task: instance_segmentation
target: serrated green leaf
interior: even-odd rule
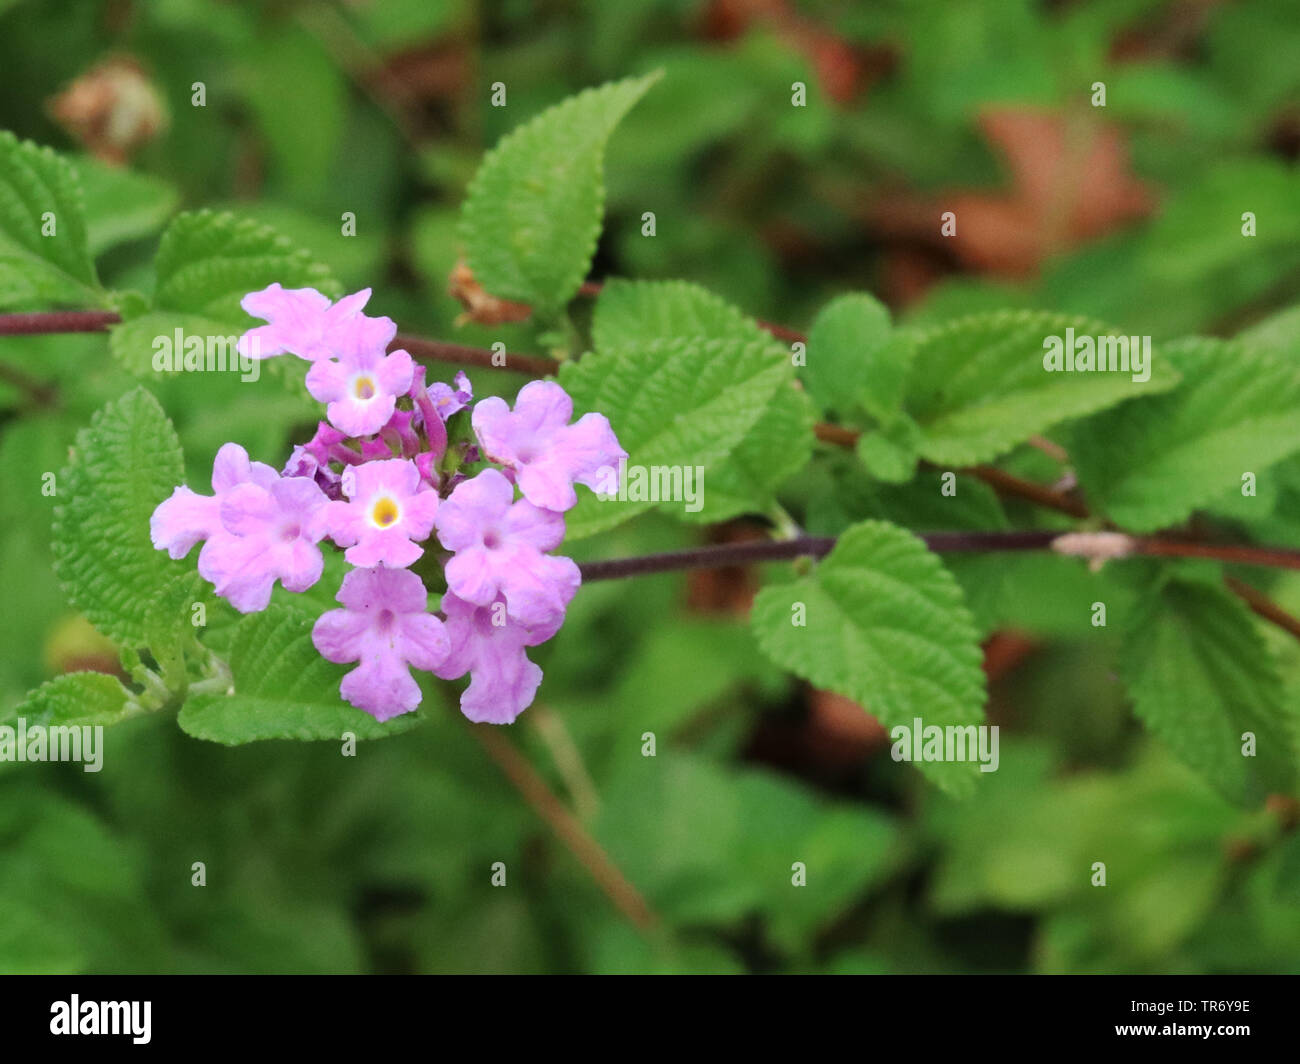
[[[178,725],[193,737],[231,745],[269,739],[340,740],[345,732],[353,732],[359,739],[379,738],[405,731],[418,723],[414,713],[382,723],[343,701],[338,686],[350,668],[333,664],[321,657],[311,642],[312,618],[301,612],[272,604],[266,611],[244,617],[237,627],[229,662],[234,679],[234,694],[206,692],[189,698],[179,713]]]
[[[606,283],[597,302],[592,325],[592,337],[597,351],[614,351],[630,341],[721,340],[769,346],[773,362],[789,365],[788,351],[761,326],[731,304],[698,285],[680,281],[632,282],[616,279]],[[762,512],[771,507],[775,490],[808,463],[812,451],[814,411],[811,401],[796,385],[792,368],[753,426],[728,457],[710,465],[704,483],[701,509],[686,512],[678,503],[669,504],[664,510],[687,521],[714,523],[744,512]]]
[[[1250,345],[1207,339],[1190,339],[1162,346],[1159,353],[1182,373],[1183,383],[1174,391],[1108,411],[1077,426],[1069,449],[1088,499],[1120,525],[1136,532],[1150,531],[1185,519],[1190,513],[1240,483],[1243,472],[1259,474],[1274,463],[1300,449],[1300,376],[1289,359]]]
[[[1119,672],[1133,700],[1135,712],[1172,751],[1231,801],[1249,805],[1260,802],[1270,791],[1288,791],[1294,784],[1296,765],[1294,742],[1284,701],[1282,683],[1249,611],[1235,596],[1212,584],[1170,581],[1148,593],[1135,612],[1119,661]],[[1243,733],[1255,735],[1255,756],[1243,755]]]
[[[701,491],[703,506],[696,512],[684,510],[676,503],[665,506],[665,511],[693,523],[717,523],[743,513],[765,513],[772,507],[777,489],[807,465],[813,451],[815,411],[811,398],[791,380],[781,383],[759,418],[728,457],[710,466]]]
[[[197,578],[191,573],[182,574],[163,552],[155,550],[150,541],[149,520],[153,511],[183,479],[183,457],[173,426],[153,396],[140,387],[97,412],[88,428],[79,432],[71,465],[58,477],[54,529],[55,570],[69,599],[106,636],[127,647],[146,646],[149,634],[145,617],[159,594],[172,592],[177,581],[189,581],[197,587]]]
[[[134,375],[143,379],[151,379],[177,372],[186,357],[185,343],[195,337],[204,344],[201,363],[205,367],[209,364],[208,351],[212,353],[211,366],[225,373],[239,373],[240,358],[235,345],[239,334],[227,323],[196,315],[164,311],[150,311],[114,326],[109,335],[109,351],[121,365]],[[176,330],[180,330],[181,345],[176,344]],[[159,341],[166,341],[167,347],[159,347]]]
[[[269,227],[228,212],[201,211],[179,214],[164,233],[155,262],[156,278],[154,305],[157,310],[178,311],[227,323],[241,331],[253,322],[238,304],[245,295],[277,281],[286,288],[313,287],[334,298],[340,290],[327,267]]]
[[[690,338],[735,339],[745,342],[768,342],[775,352],[782,349],[777,341],[737,307],[702,286],[684,281],[631,281],[615,277],[604,284],[594,309],[591,329],[593,344],[597,351],[614,350],[634,342]]]
[[[58,676],[31,692],[25,700],[3,719],[24,718],[29,726],[89,726],[114,724],[142,712],[131,695],[116,677],[96,672],[73,672]]]
[[[180,330],[183,345],[197,338],[204,342],[203,364],[205,371],[244,376],[235,346],[239,335],[256,323],[238,304],[243,297],[276,281],[287,288],[312,287],[334,298],[342,291],[328,268],[267,225],[226,212],[203,211],[178,215],[164,234],[155,263],[157,278],[152,307],[134,306],[122,309],[123,321],[110,330],[109,347],[113,357],[137,377],[155,380],[162,371],[154,367],[155,354],[167,355],[174,363],[190,356],[184,348],[176,348],[176,331]],[[254,367],[260,376],[264,372],[301,393],[304,371],[296,359],[270,359]],[[169,343],[164,349],[154,347],[161,338]]]
[[[1109,335],[1113,330],[1088,319],[1035,311],[1008,311],[970,316],[918,334],[908,396],[908,410],[924,431],[921,455],[937,464],[968,465],[993,460],[1019,443],[1064,421],[1087,415],[1129,399],[1165,391],[1178,381],[1159,349],[1153,353],[1150,380],[1138,383],[1126,372],[1048,372],[1044,366],[1045,338],[1064,337],[1066,328],[1073,328],[1076,337]]]
[[[852,293],[837,298],[820,311],[810,330],[807,343],[807,358],[801,377],[821,408],[849,417],[859,403],[875,418],[886,423],[897,414],[903,401],[906,379],[913,352],[909,333],[893,333],[889,312],[878,300],[868,294]]]
[[[755,424],[790,373],[789,364],[772,358],[770,346],[762,341],[743,343],[726,340],[677,340],[656,340],[589,354],[578,362],[562,365],[558,380],[573,398],[576,412],[599,411],[607,416],[629,457],[628,498],[602,500],[584,491],[577,506],[566,514],[568,537],[574,539],[609,528],[658,504],[655,498],[637,499],[633,489],[633,465],[649,471],[656,467],[677,468],[684,484],[686,471],[703,467],[705,499],[714,466],[730,455]]]
[[[16,307],[54,303],[102,305],[104,301],[88,246],[82,191],[71,163],[48,148],[22,141],[7,131],[0,131],[0,307]]]
[[[790,583],[765,587],[756,598],[750,620],[761,647],[774,661],[812,683],[856,700],[888,727],[912,728],[915,717],[926,727],[981,725],[986,686],[976,628],[956,580],[918,538],[892,524],[867,520],[847,530],[811,575]],[[947,792],[968,793],[979,773],[974,762],[917,761],[917,767]],[[796,604],[802,604],[804,625],[797,624]]]
[[[478,282],[494,296],[530,302],[550,311],[563,305],[576,293],[588,270],[600,230],[604,206],[603,159],[606,141],[618,122],[658,78],[658,73],[591,88],[549,109],[507,135],[485,158],[469,188],[462,210],[461,234],[468,262]]]

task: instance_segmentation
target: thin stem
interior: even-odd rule
[[[1290,614],[1257,589],[1232,576],[1226,576],[1224,581],[1229,590],[1238,596],[1254,613],[1286,631],[1294,637],[1300,640],[1300,620]]]
[[[529,762],[500,731],[489,725],[467,725],[468,729],[537,814],[555,833],[625,917],[644,933],[652,932],[659,925],[659,918],[642,896],[575,816],[551,790]]]
[[[584,582],[687,569],[741,565],[806,557],[820,558],[829,553],[837,542],[835,537],[802,536],[794,539],[753,541],[712,545],[640,556],[582,563],[580,568]],[[950,532],[932,533],[921,537],[932,549],[941,552],[1045,549],[1058,534],[1052,531],[1029,531],[1025,532]]]
[[[1300,550],[1276,547],[1237,545],[1223,545],[1154,539],[1140,539],[1138,552],[1147,556],[1166,557],[1200,558],[1232,563],[1290,569],[1300,569]]]
[[[599,810],[600,804],[598,792],[580,751],[565,725],[563,718],[544,704],[535,704],[527,719],[547,746],[560,774],[580,820],[590,822]]]
[[[56,385],[41,381],[8,364],[0,363],[0,380],[10,384],[24,394],[30,404],[37,407],[56,407],[58,394]]]
[[[579,565],[585,582],[688,569],[733,566],[806,557],[821,558],[830,552],[836,544],[835,537],[806,536],[788,540],[769,540],[713,545],[632,557],[587,562]],[[1143,556],[1212,558],[1242,564],[1300,569],[1300,550],[1268,547],[1218,546],[1150,538],[1123,537],[1124,549],[1113,557]],[[919,538],[937,553],[1028,551],[1051,549],[1074,535],[1053,530],[978,532],[949,531],[919,534]]]
[[[0,335],[25,335],[98,332],[107,330],[111,325],[119,323],[122,319],[115,311],[63,311],[5,314],[0,316]]]
[[[389,346],[389,350],[404,349],[419,360],[506,370],[536,377],[546,376],[556,372],[559,363],[551,358],[506,352],[503,356],[491,350],[399,333]],[[0,336],[99,332],[121,322],[120,315],[111,311],[57,311],[0,315]]]
[[[1002,495],[1017,497],[1043,507],[1052,509],[1076,518],[1083,519],[1090,516],[1087,506],[1079,499],[1048,487],[1018,477],[992,466],[975,466],[963,471],[987,483]]]
[[[542,356],[507,353],[502,357],[491,350],[399,333],[389,350],[404,349],[419,360],[479,367],[503,369],[535,377],[549,376],[557,371],[560,364],[557,360]],[[34,314],[0,315],[0,335],[96,331],[106,328],[121,320],[115,313],[91,311]],[[1088,517],[1088,510],[1082,502],[1068,495],[1013,475],[991,466],[977,466],[961,471],[982,480],[1000,492],[1079,518]],[[819,422],[813,427],[818,440],[852,450],[861,434],[857,430]],[[773,334],[785,339],[803,339],[800,333],[767,323],[761,323]],[[596,296],[603,286],[597,282],[586,282],[579,291],[582,296]]]
[[[987,483],[1001,494],[1017,497],[1043,507],[1052,509],[1077,518],[1086,518],[1089,514],[1087,507],[1078,499],[1047,487],[1015,476],[993,466],[981,465],[960,470],[965,474],[973,476]],[[861,434],[858,430],[826,423],[819,423],[814,426],[815,435],[821,441],[850,450],[854,449]]]
[[[403,349],[419,360],[488,368],[502,369],[534,377],[544,377],[555,373],[560,365],[557,361],[548,357],[527,355],[506,352],[500,355],[490,350],[450,342],[427,339],[399,333],[389,346],[389,350]]]
[[[403,348],[419,359],[454,364],[504,369],[535,377],[553,374],[560,365],[553,358],[508,353],[501,360],[490,350],[400,334],[389,349]],[[1144,539],[1132,552],[1155,556],[1198,557],[1245,564],[1300,568],[1298,553],[1282,549],[1204,545]],[[0,336],[104,331],[122,319],[113,311],[58,311],[0,315]],[[991,466],[978,466],[962,471],[983,480],[1001,492],[1080,519],[1091,516],[1087,506],[1073,496],[1017,477]],[[616,562],[588,562],[589,580],[663,570],[647,565],[644,559],[623,559]],[[1274,621],[1300,638],[1300,621],[1276,619],[1290,616],[1257,591],[1253,600],[1230,583],[1230,587],[1259,615]],[[857,444],[858,431],[823,423],[814,426],[820,440],[851,449]],[[597,296],[602,286],[597,282],[586,282],[579,291],[582,296]],[[769,331],[784,338],[803,338],[797,332],[768,324]],[[747,560],[769,560],[800,555],[779,553]],[[1025,548],[949,546],[948,550]],[[740,561],[696,562],[693,566],[736,564]],[[801,540],[786,540],[779,549],[787,549]],[[34,399],[39,393],[28,388]]]

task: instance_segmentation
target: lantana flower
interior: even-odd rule
[[[572,425],[573,401],[559,384],[549,381],[533,381],[520,390],[513,412],[498,396],[479,400],[474,409],[471,422],[486,457],[512,470],[524,498],[537,506],[563,513],[576,505],[575,482],[608,493],[611,469],[617,469],[629,456],[620,446],[605,415],[589,412]]]
[[[608,473],[626,458],[605,417],[590,412],[571,426],[572,402],[555,382],[533,382],[520,391],[513,412],[501,398],[482,400],[471,411],[472,438],[457,430],[449,443],[446,421],[474,402],[469,378],[457,372],[454,385],[426,380],[405,350],[385,353],[396,332],[391,320],[363,315],[368,289],[333,303],[314,289],[285,290],[277,283],[242,300],[244,309],[268,322],[245,333],[239,350],[262,358],[290,352],[313,363],[306,376],[307,390],[328,407],[311,440],[294,447],[282,473],[253,461],[237,443],[223,445],[214,463],[212,496],[202,496],[181,485],[153,513],[149,527],[154,546],[180,559],[202,540],[198,572],[238,609],[248,613],[266,608],[277,580],[290,593],[309,589],[323,574],[322,540],[330,540],[351,566],[336,597],[343,607],[321,614],[311,631],[315,648],[332,663],[359,663],[341,680],[340,695],[381,722],[416,708],[422,695],[410,669],[423,669],[447,680],[470,676],[460,707],[475,722],[510,723],[533,701],[543,674],[524,652],[557,632],[582,577],[573,560],[553,555],[566,533],[563,512],[576,504],[575,482],[609,491]],[[443,620],[429,609],[422,573],[431,566],[424,545],[434,533],[451,555],[444,567]],[[470,475],[485,457],[489,466]]]
[[[580,583],[580,573],[571,559],[546,555],[562,541],[565,529],[563,516],[523,500],[515,501],[512,485],[500,471],[487,469],[457,486],[439,510],[437,521],[438,537],[443,546],[456,552],[445,568],[448,587],[459,598],[476,605],[486,605],[503,595],[510,617],[524,625],[546,624],[563,613]]]
[[[466,374],[462,371],[458,371],[455,376],[455,388],[443,382],[434,382],[428,386],[428,394],[436,410],[443,421],[467,407],[473,398],[472,386]]]
[[[411,571],[383,567],[355,569],[346,575],[336,598],[345,607],[327,612],[318,617],[312,631],[313,644],[325,659],[343,665],[357,660],[360,664],[342,679],[340,692],[347,701],[382,721],[417,708],[421,691],[409,671],[410,665],[430,672],[442,666],[451,645],[443,622],[427,611],[427,593],[421,579]]]
[[[525,648],[539,645],[552,637],[561,625],[564,616],[557,614],[545,624],[529,626],[511,619],[501,598],[486,606],[473,605],[448,590],[441,600],[451,647],[444,661],[432,670],[440,679],[455,680],[469,673],[472,680],[461,698],[461,710],[468,719],[477,723],[510,724],[533,701],[543,676],[541,668],[527,658]]]
[[[316,399],[327,404],[327,418],[335,428],[352,438],[378,433],[393,415],[398,397],[406,394],[411,386],[414,364],[407,351],[398,350],[386,355],[382,346],[365,350],[340,359],[326,359],[315,362],[306,375],[306,389]]]
[[[238,350],[241,355],[261,359],[291,353],[312,362],[333,357],[344,358],[369,350],[383,351],[396,335],[396,325],[387,317],[370,317],[361,313],[371,294],[369,287],[333,303],[313,288],[285,289],[276,282],[262,290],[250,294],[241,299],[241,307],[252,316],[266,320],[268,324],[250,329],[239,339]]]
[[[279,478],[268,487],[254,482],[245,482],[224,493],[220,501],[221,530],[209,538],[199,555],[198,572],[241,613],[256,612],[266,608],[276,579],[290,592],[304,592],[320,579],[324,560],[317,544],[324,536],[323,511],[329,500],[314,480],[301,477]]]
[[[349,468],[342,473],[342,490],[348,501],[329,502],[325,517],[329,536],[336,544],[347,548],[345,558],[351,564],[362,567],[383,564],[393,568],[403,568],[410,565],[424,553],[417,544],[431,535],[439,505],[438,493],[422,483],[419,471],[412,460],[388,459]]]
[[[212,484],[214,496],[199,495],[184,485],[176,487],[169,498],[157,506],[150,519],[151,540],[155,548],[167,550],[172,559],[184,558],[196,543],[221,532],[221,499],[239,484],[250,482],[268,487],[280,477],[273,468],[263,463],[250,461],[247,451],[237,443],[226,443],[219,450],[214,461]]]

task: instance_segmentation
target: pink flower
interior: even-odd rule
[[[313,362],[333,357],[347,358],[365,351],[383,351],[396,335],[396,325],[387,317],[373,318],[360,313],[372,292],[368,288],[343,298],[332,304],[328,298],[312,288],[286,290],[277,282],[262,290],[250,294],[241,299],[241,306],[247,313],[270,323],[249,330],[239,339],[238,350],[244,356],[261,359],[289,352]]]
[[[518,393],[513,413],[502,398],[490,397],[479,401],[473,410],[472,425],[487,458],[512,469],[522,494],[530,503],[562,513],[577,504],[574,482],[608,493],[610,472],[629,456],[620,446],[605,415],[588,413],[571,426],[572,401],[560,385],[550,381],[533,381]]]
[[[225,443],[215,457],[212,479],[213,496],[202,496],[183,485],[175,488],[172,495],[157,506],[150,518],[151,539],[155,548],[167,550],[171,559],[183,558],[196,543],[222,531],[220,516],[222,498],[236,486],[250,482],[268,488],[280,478],[273,468],[263,463],[250,461],[246,449],[234,443]]]
[[[339,360],[326,359],[315,362],[306,375],[306,386],[309,393],[319,401],[327,403],[327,416],[334,427],[352,437],[371,435],[380,431],[394,414],[397,398],[409,391],[415,366],[409,354],[402,349],[385,356],[383,346],[357,352]]]
[[[319,421],[313,438],[302,448],[315,458],[318,464],[323,466],[339,457],[339,452],[345,449],[341,446],[347,438],[345,434],[337,430],[324,421]]]
[[[429,385],[427,391],[434,408],[444,422],[454,414],[466,408],[473,398],[472,386],[466,374],[462,371],[458,371],[455,376],[455,389],[440,380]]]
[[[364,438],[359,441],[360,447],[359,461],[355,464],[359,465],[393,458],[393,451],[381,436],[372,438]]]
[[[468,719],[477,723],[510,724],[532,703],[542,678],[542,670],[528,659],[524,648],[541,644],[552,637],[561,625],[564,616],[557,614],[544,625],[527,626],[510,619],[503,601],[499,599],[487,606],[475,606],[448,590],[441,599],[450,647],[445,660],[431,671],[441,679],[454,680],[470,672],[471,681],[461,698],[461,710]]]
[[[285,477],[300,477],[313,479],[329,499],[336,500],[342,497],[341,476],[327,464],[321,464],[314,455],[305,446],[295,446],[292,451],[290,458],[280,474]]]
[[[413,460],[418,471],[422,484],[435,489],[440,477],[435,466],[438,456],[431,452],[425,451],[416,456]]]
[[[279,478],[268,487],[251,481],[239,484],[223,494],[220,503],[221,530],[211,536],[199,554],[198,572],[241,613],[258,612],[266,607],[277,578],[289,592],[304,592],[320,578],[324,561],[317,545],[324,533],[323,510],[329,501],[313,480],[304,477]]]
[[[420,689],[408,670],[410,666],[432,671],[442,665],[450,648],[449,638],[442,621],[427,611],[427,594],[420,578],[409,570],[380,568],[354,569],[345,576],[337,599],[346,608],[329,611],[318,618],[312,630],[312,642],[325,659],[340,664],[359,661],[359,666],[344,677],[339,690],[348,702],[381,721],[415,709],[421,700]]]
[[[420,452],[421,445],[413,426],[415,419],[415,411],[405,411],[397,408],[380,432],[381,439],[392,449],[401,453],[403,457],[413,457]]]
[[[428,451],[432,456],[431,461],[440,460],[446,452],[447,436],[444,419],[439,413],[425,384],[425,366],[416,366],[409,394],[419,414],[419,421],[429,445]]]
[[[407,567],[424,553],[415,541],[426,540],[432,532],[439,503],[438,493],[421,484],[420,472],[411,460],[387,459],[348,468],[342,474],[342,488],[349,501],[331,501],[324,514],[329,536],[340,546],[347,547],[346,560],[355,566],[366,567],[382,564],[395,568]]]
[[[562,516],[523,500],[513,502],[513,488],[502,473],[488,468],[469,481],[462,482],[442,504],[437,517],[438,537],[444,547],[457,552],[445,567],[448,586],[458,597],[476,605],[486,605],[503,595],[511,618],[525,625],[547,624],[563,613],[580,583],[579,569],[571,559],[544,554],[561,543],[565,528]]]

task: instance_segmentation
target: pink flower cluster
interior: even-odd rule
[[[565,537],[564,512],[576,505],[575,483],[604,487],[626,457],[604,415],[588,413],[572,424],[572,400],[556,382],[534,381],[519,391],[513,410],[500,398],[481,399],[468,414],[475,440],[448,445],[447,420],[474,403],[468,378],[426,385],[424,372],[404,350],[387,351],[397,331],[391,319],[364,315],[369,289],[333,302],[313,289],[286,290],[276,283],[243,299],[243,309],[267,322],[241,337],[240,351],[258,358],[290,353],[311,362],[305,385],[328,413],[311,440],[295,448],[283,472],[253,461],[239,444],[226,443],[216,455],[210,497],[180,486],[151,515],[152,544],[178,560],[202,540],[198,572],[241,613],[265,610],[276,582],[297,593],[315,585],[323,571],[322,541],[342,549],[351,568],[336,596],[342,607],[322,614],[312,629],[313,644],[323,657],[338,664],[358,663],[340,683],[343,698],[381,721],[415,709],[422,699],[411,666],[448,680],[471,676],[460,707],[475,722],[510,723],[532,702],[543,675],[525,652],[554,636],[581,581],[575,562],[551,553]],[[439,615],[428,610],[428,592],[414,565],[434,534],[449,556],[440,570],[446,584]]]

